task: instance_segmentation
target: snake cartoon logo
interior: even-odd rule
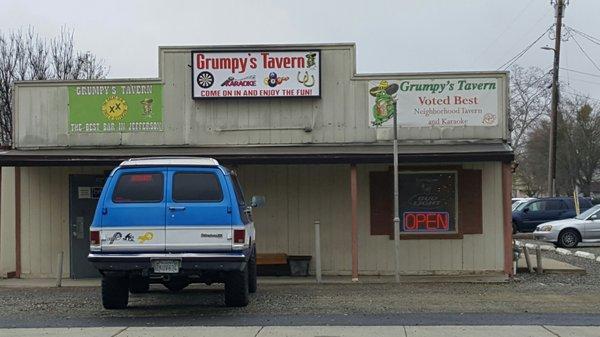
[[[276,87],[276,86],[281,84],[285,81],[289,80],[289,77],[286,76],[282,77],[278,77],[276,73],[274,72],[270,72],[272,73],[269,73],[268,77],[264,79],[264,83],[271,87]]]
[[[373,121],[371,122],[373,126],[380,126],[394,116],[397,110],[396,102],[397,104],[396,93],[399,88],[398,84],[390,84],[386,81],[382,79],[377,86],[370,88],[369,93],[370,95],[375,97],[375,103],[372,108]]]

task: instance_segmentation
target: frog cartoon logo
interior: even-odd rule
[[[396,93],[400,87],[396,84],[389,84],[386,80],[381,80],[378,85],[369,90],[370,95],[375,97],[375,103],[372,108],[373,121],[371,122],[373,126],[379,126],[395,115],[397,111],[396,102],[397,104]]]

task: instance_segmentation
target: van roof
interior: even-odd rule
[[[122,162],[119,167],[146,166],[215,166],[219,166],[218,161],[212,158],[200,157],[143,157],[139,158],[132,158]]]

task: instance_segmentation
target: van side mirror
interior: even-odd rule
[[[265,203],[265,197],[263,196],[253,196],[251,200],[251,206],[254,207],[263,207]]]
[[[529,212],[530,208],[529,210],[529,207],[527,207],[523,209],[524,214],[525,213]]]

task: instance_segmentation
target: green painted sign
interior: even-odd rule
[[[162,85],[158,84],[118,83],[107,85],[80,85],[68,87],[69,97],[69,133],[112,133],[141,132],[163,132],[162,95]]]

